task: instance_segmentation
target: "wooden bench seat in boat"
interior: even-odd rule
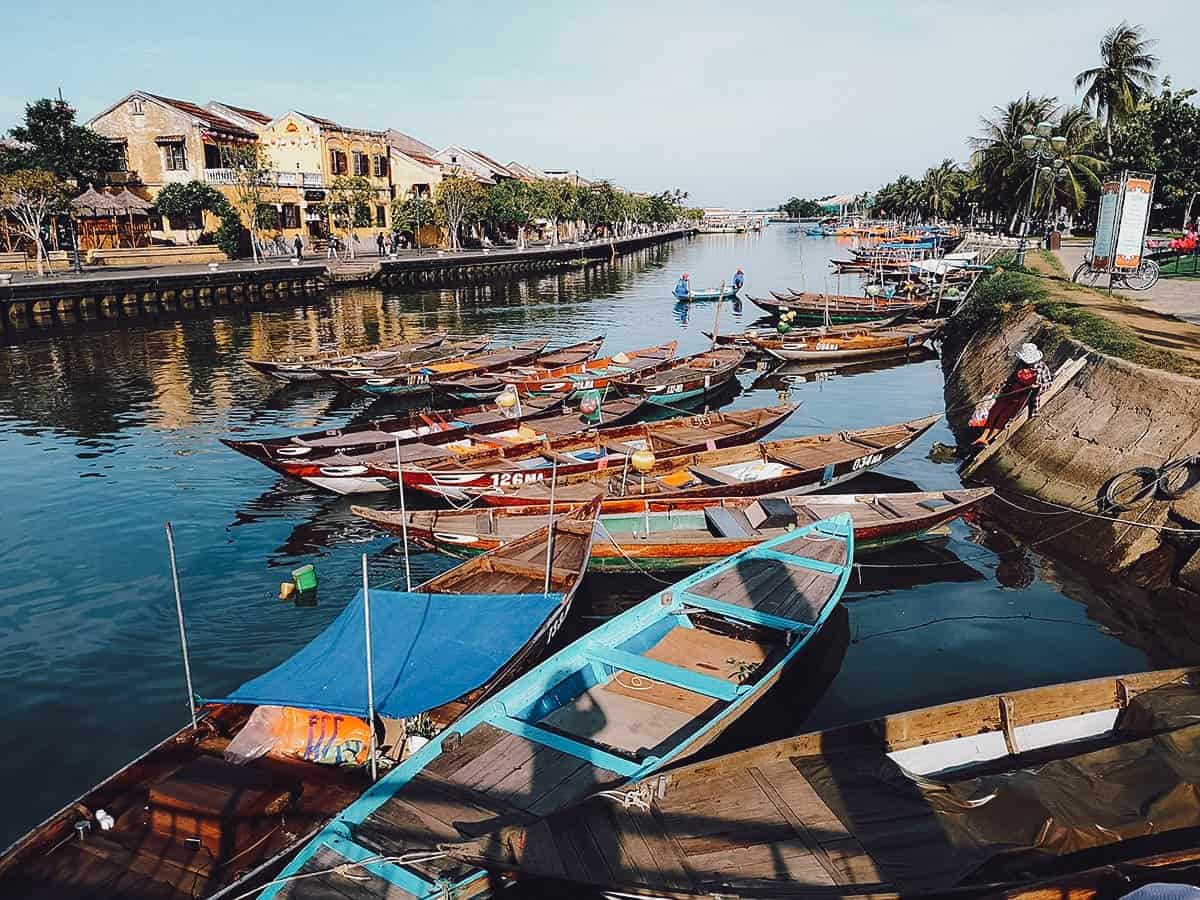
[[[738,485],[742,483],[739,479],[718,470],[714,468],[701,465],[693,465],[688,467],[688,471],[701,480],[710,484],[715,484]]]
[[[861,448],[851,444],[829,442],[818,448],[795,447],[783,452],[775,450],[768,451],[767,455],[770,460],[784,464],[800,470],[809,470],[821,468],[827,465],[851,461],[864,455]]]
[[[218,859],[232,855],[260,835],[263,825],[273,826],[275,816],[289,807],[298,791],[292,785],[280,783],[256,769],[234,765],[212,757],[204,756],[196,759],[166,779],[151,786],[149,793],[150,825],[155,833],[183,842],[195,838]]]
[[[732,510],[717,506],[711,506],[704,509],[705,520],[714,536],[726,538],[749,538],[753,536],[754,532],[745,514],[739,510]]]

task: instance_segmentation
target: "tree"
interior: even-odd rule
[[[204,182],[193,180],[188,182],[176,182],[165,185],[159,192],[155,200],[155,205],[160,214],[167,216],[172,223],[172,227],[177,227],[177,223],[184,223],[188,242],[192,242],[192,223],[200,218],[205,211],[220,215],[229,204],[225,197],[215,188]]]
[[[525,248],[525,229],[532,221],[536,213],[536,198],[526,183],[516,179],[499,181],[488,189],[485,216],[488,221],[498,226],[516,227],[518,248]]]
[[[1081,72],[1075,77],[1075,89],[1084,89],[1083,104],[1084,109],[1092,110],[1103,119],[1107,146],[1111,149],[1113,127],[1128,118],[1142,101],[1152,94],[1157,82],[1154,72],[1160,60],[1148,51],[1157,42],[1143,38],[1142,28],[1123,21],[1105,34],[1100,45],[1101,65]]]
[[[454,175],[443,179],[434,189],[434,203],[439,220],[447,228],[451,249],[460,249],[460,229],[462,225],[476,220],[482,212],[486,201],[486,195],[480,184],[472,178]]]
[[[623,194],[609,182],[602,181],[583,189],[580,193],[578,208],[580,218],[594,231],[598,226],[607,226],[614,234],[618,223],[624,221],[626,210]]]
[[[347,244],[351,258],[356,258],[356,228],[371,226],[371,205],[376,199],[376,192],[367,178],[360,176],[337,176],[333,180],[327,193],[326,201],[318,206],[323,214],[328,217],[332,227],[341,228],[347,235]]]
[[[826,210],[813,200],[802,199],[793,196],[786,203],[779,205],[778,210],[793,218],[812,218],[822,216]]]
[[[1162,92],[1136,110],[1130,117],[1115,128],[1113,138],[1113,170],[1127,169],[1156,174],[1154,206],[1151,212],[1151,227],[1185,227],[1184,217],[1192,197],[1200,188],[1200,110],[1194,102],[1195,90],[1173,91],[1165,78]],[[1195,204],[1191,215],[1197,214]]]
[[[947,158],[938,165],[928,170],[917,188],[916,195],[919,211],[937,218],[948,219],[953,213],[966,187],[966,176],[952,159]]]
[[[1051,212],[1058,207],[1064,207],[1078,215],[1100,194],[1101,176],[1108,166],[1103,159],[1103,135],[1097,120],[1083,109],[1076,107],[1067,107],[1060,114],[1055,126],[1055,134],[1067,137],[1066,145],[1055,157],[1062,165],[1063,178],[1052,178],[1043,173],[1034,200],[1036,209],[1046,209]]]
[[[76,111],[63,100],[42,99],[26,106],[24,124],[10,130],[9,136],[23,146],[15,151],[9,151],[8,167],[46,170],[51,172],[61,181],[71,181],[81,188],[88,184],[102,182],[104,174],[116,168],[119,152],[114,144],[90,129],[75,124]]]
[[[393,232],[398,234],[406,232],[412,233],[415,245],[420,246],[420,228],[434,224],[436,213],[433,203],[425,195],[408,195],[410,196],[394,198],[391,202],[391,219]]]
[[[551,245],[557,245],[559,241],[559,223],[574,221],[577,217],[578,189],[566,179],[540,179],[528,185],[535,216],[546,219],[551,227]]]
[[[0,176],[0,211],[10,214],[16,221],[20,230],[35,246],[37,272],[39,276],[46,274],[44,264],[47,258],[44,235],[50,224],[51,216],[66,210],[70,192],[65,184],[51,171],[44,169],[24,169]]]
[[[1028,93],[1023,97],[995,109],[996,116],[981,119],[982,132],[967,142],[976,151],[972,156],[973,178],[981,206],[986,210],[1000,213],[1010,220],[1010,229],[1014,227],[1036,167],[1019,143],[1021,137],[1033,130],[1037,123],[1051,119],[1058,101],[1051,97],[1036,97]]]
[[[271,171],[270,162],[260,144],[255,143],[246,145],[226,145],[221,147],[222,165],[231,172],[234,191],[232,205],[238,213],[241,220],[249,223],[251,249],[254,260],[258,262],[259,230],[265,228],[272,228],[278,221],[276,208],[272,205],[278,194],[271,188]]]

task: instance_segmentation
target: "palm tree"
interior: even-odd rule
[[[1027,93],[1024,97],[994,108],[996,116],[981,119],[983,131],[967,143],[974,149],[971,178],[985,210],[1003,213],[1010,221],[1010,229],[1014,227],[1034,171],[1034,165],[1020,145],[1021,137],[1033,130],[1037,123],[1048,120],[1056,110],[1057,100],[1050,97],[1036,97]]]
[[[952,214],[965,188],[966,178],[954,160],[947,158],[938,165],[927,170],[920,184],[921,207],[933,217],[947,219]]]
[[[1105,34],[1100,45],[1101,65],[1079,73],[1075,80],[1075,89],[1086,89],[1083,98],[1083,109],[1091,109],[1104,120],[1105,138],[1110,151],[1113,124],[1129,116],[1141,101],[1153,92],[1158,80],[1153,73],[1160,60],[1148,51],[1157,42],[1143,38],[1142,28],[1123,21]]]
[[[1043,175],[1035,195],[1036,209],[1064,207],[1077,214],[1083,210],[1098,196],[1101,186],[1101,177],[1106,167],[1102,154],[1102,130],[1097,120],[1082,108],[1068,107],[1061,112],[1054,132],[1066,138],[1066,144],[1057,155],[1062,164],[1063,177],[1056,180]]]

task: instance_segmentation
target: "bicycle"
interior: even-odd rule
[[[1115,288],[1124,287],[1136,291],[1148,290],[1156,284],[1161,274],[1159,264],[1155,261],[1143,256],[1137,270],[1129,272],[1109,272],[1093,269],[1091,265],[1093,255],[1089,253],[1073,273],[1072,282],[1098,288],[1105,276],[1111,276],[1111,286]]]
[[[1155,497],[1166,500],[1175,500],[1181,497],[1200,481],[1200,454],[1195,454],[1168,461],[1158,468],[1148,467],[1136,467],[1116,475],[1106,483],[1103,489],[1103,498],[1107,508],[1115,512],[1124,512],[1130,510],[1140,502]]]

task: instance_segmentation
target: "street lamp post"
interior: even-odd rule
[[[1059,179],[1065,175],[1066,163],[1060,156],[1067,143],[1067,137],[1060,135],[1052,136],[1053,126],[1050,122],[1042,121],[1020,138],[1019,144],[1029,158],[1034,161],[1034,169],[1022,224],[1016,262],[1018,266],[1024,266],[1034,196],[1039,177],[1044,171]],[[1042,160],[1055,160],[1053,167],[1041,165]]]

